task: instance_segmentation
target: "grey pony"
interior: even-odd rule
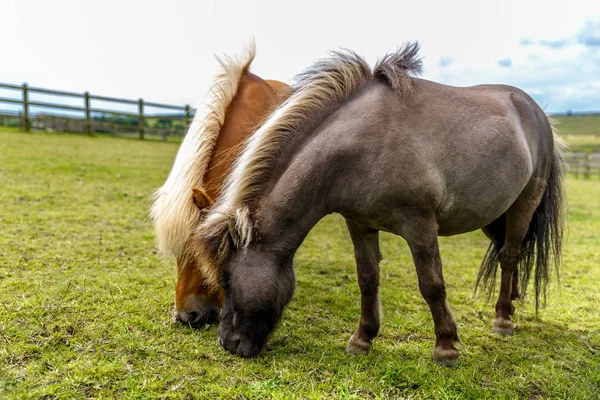
[[[392,232],[407,240],[416,267],[419,288],[432,313],[436,338],[433,355],[435,361],[452,365],[458,358],[456,325],[447,301],[437,236],[455,235],[481,229],[492,240],[477,280],[489,284],[494,281],[498,263],[501,267],[501,284],[492,327],[495,332],[513,334],[513,301],[525,293],[530,276],[534,276],[536,306],[545,290],[554,260],[558,269],[562,232],[562,161],[548,118],[540,107],[524,92],[511,86],[489,85],[459,88],[411,77],[421,69],[417,43],[409,44],[381,59],[372,72],[362,58],[351,52],[340,52],[301,73],[294,94],[253,134],[236,165],[220,202],[211,210],[193,238],[198,256],[212,260],[214,278],[225,289],[226,297],[219,328],[219,343],[232,353],[247,357],[258,355],[294,292],[293,255],[313,226],[327,214],[338,213],[345,216],[354,246],[361,294],[361,315],[358,329],[350,340],[348,351],[355,353],[368,352],[380,326],[379,299],[379,231]]]

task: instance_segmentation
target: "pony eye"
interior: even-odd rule
[[[219,282],[219,283],[224,290],[229,290],[230,286],[230,277],[228,273],[224,272],[220,275]]]

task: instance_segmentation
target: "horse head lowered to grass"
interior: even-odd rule
[[[223,182],[233,161],[240,151],[242,142],[271,110],[280,103],[290,90],[289,86],[281,82],[262,79],[248,71],[255,54],[255,48],[253,43],[241,58],[227,57],[220,61],[220,69],[209,91],[205,110],[197,114],[178,152],[171,172],[165,184],[155,192],[151,215],[155,224],[158,246],[163,253],[174,255],[177,261],[178,276],[175,299],[175,317],[178,321],[195,326],[216,320],[224,300],[223,289],[206,284],[194,258],[190,257],[188,242],[191,234],[202,219],[203,213],[220,194]]]
[[[421,68],[417,44],[410,44],[382,58],[372,70],[362,58],[350,51],[338,52],[302,73],[290,97],[251,135],[227,179],[223,191],[188,242],[207,285],[226,290],[219,330],[219,343],[229,351],[246,357],[260,353],[295,290],[295,278],[292,262],[295,252],[316,223],[331,212],[345,216],[355,249],[361,296],[361,317],[358,331],[350,338],[349,352],[367,352],[379,328],[379,230],[402,236],[408,243],[416,268],[420,290],[432,313],[436,338],[433,355],[436,362],[454,363],[460,354],[453,344],[458,340],[457,329],[446,296],[437,236],[455,235],[481,229],[491,240],[477,283],[492,284],[499,263],[501,267],[501,284],[492,329],[500,333],[513,333],[513,300],[525,293],[530,276],[534,277],[536,307],[546,288],[553,262],[559,262],[562,232],[562,162],[548,118],[525,92],[509,86],[491,85],[457,88],[413,77]]]

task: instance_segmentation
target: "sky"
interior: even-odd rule
[[[251,68],[254,73],[266,79],[276,79],[292,83],[295,75],[331,50],[345,47],[362,54],[372,65],[380,57],[407,41],[419,41],[424,65],[423,78],[457,86],[493,83],[509,84],[525,90],[550,113],[600,111],[600,1],[585,0],[553,1],[385,1],[264,1],[112,0],[94,1],[72,0],[0,0],[0,82],[19,84],[26,82],[32,86],[129,98],[142,97],[148,101],[177,104],[200,104],[216,70],[214,55],[238,52],[253,36],[257,47],[257,56]],[[4,91],[0,97],[10,97]]]

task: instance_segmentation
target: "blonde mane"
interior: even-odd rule
[[[362,57],[350,51],[334,52],[331,57],[320,61],[297,77],[298,81],[294,88],[294,92],[265,122],[256,132],[251,135],[227,180],[221,197],[200,227],[200,231],[210,236],[220,236],[229,226],[231,221],[234,244],[240,247],[246,247],[252,239],[253,224],[249,216],[248,204],[259,194],[261,185],[284,144],[304,122],[324,108],[344,99],[358,90],[371,79],[372,75],[369,67]]]
[[[152,197],[154,201],[150,215],[154,222],[158,248],[164,254],[172,254],[178,259],[182,257],[191,234],[200,222],[202,214],[193,202],[192,188],[201,186],[220,132],[225,120],[227,111],[237,92],[241,77],[249,68],[255,56],[255,45],[252,41],[241,57],[226,56],[222,59],[218,58],[219,68],[206,97],[203,110],[197,111],[193,121],[179,149],[172,169],[164,185],[155,192]]]
[[[254,224],[251,213],[252,203],[261,195],[261,190],[284,146],[302,126],[336,103],[345,100],[357,92],[366,84],[374,79],[382,79],[401,96],[408,95],[413,82],[408,74],[420,72],[421,62],[417,55],[419,47],[416,42],[399,48],[397,52],[385,57],[378,62],[373,73],[365,60],[354,52],[346,50],[332,53],[331,57],[318,62],[297,77],[298,82],[295,86],[293,94],[269,116],[262,126],[251,135],[226,182],[222,195],[199,227],[195,237],[195,256],[201,258],[203,262],[199,263],[205,276],[212,282],[217,281],[221,262],[227,257],[232,246],[239,248],[247,247],[253,239]]]

